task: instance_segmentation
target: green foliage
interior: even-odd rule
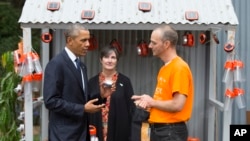
[[[25,0],[0,0],[0,4],[9,4],[13,6],[15,8],[19,8],[20,10],[23,6],[25,2]]]
[[[21,8],[23,7],[18,8],[14,8],[12,5],[8,4],[0,4],[0,48],[0,55],[8,51],[13,51],[17,49],[18,47],[17,43],[19,42],[22,37],[23,34],[19,24],[18,21],[21,15]],[[40,49],[40,34],[41,34],[39,29],[32,29],[32,45],[34,50],[39,54],[40,52],[39,47]],[[3,74],[3,69],[0,65],[0,74]]]
[[[0,79],[0,129],[0,141],[16,141],[20,139],[20,133],[16,130],[17,128],[17,124],[18,124],[16,111],[17,99],[17,95],[14,91],[14,89],[20,81],[20,77],[14,72],[14,64],[12,52],[5,52],[1,57],[1,65],[2,63],[4,69],[3,78]]]
[[[22,10],[17,10],[11,7],[13,6],[6,4],[1,4],[0,7],[0,46],[0,54],[1,56],[3,52],[4,53],[8,51],[17,49],[17,44],[19,40],[20,42],[20,37],[18,36],[22,35],[22,30],[18,27],[20,27],[18,23],[18,19],[20,15],[20,11]],[[3,74],[3,69],[1,65],[0,68],[0,74]]]
[[[13,50],[18,47],[17,46],[16,44],[20,39],[20,35],[22,35],[22,31],[18,22],[18,20],[20,16],[21,10],[18,10],[13,8],[9,5],[0,5],[0,43],[0,52],[3,52],[1,53],[11,50]]]
[[[0,141],[16,141],[20,140],[20,133],[16,130],[18,125],[19,121],[17,121],[17,111],[18,106],[17,95],[14,91],[14,89],[21,80],[21,79],[14,71],[14,63],[13,58],[12,51],[18,49],[18,43],[23,34],[18,21],[20,17],[23,4],[26,0],[0,0],[0,54],[1,58],[0,63],[0,104]],[[32,29],[32,42],[33,48],[39,55],[40,51],[39,49],[40,43],[40,29]]]
[[[13,63],[14,59],[13,61],[13,56],[12,52],[9,51],[9,52],[4,53],[1,57],[1,63],[3,67],[5,70],[5,71],[9,72],[7,71],[13,71],[14,69]]]

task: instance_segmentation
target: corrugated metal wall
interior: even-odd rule
[[[137,44],[141,40],[149,41],[151,31],[133,30],[134,31],[126,30],[93,30],[92,32],[98,40],[99,48],[109,43],[113,39],[115,38],[119,41],[123,48],[123,53],[118,65],[118,71],[130,77],[132,83],[136,94],[146,93],[152,95],[154,91],[157,73],[163,63],[160,59],[150,55],[146,57],[141,57],[137,55],[136,48]],[[208,100],[209,56],[209,44],[205,45],[201,45],[198,41],[199,31],[192,32],[194,33],[196,40],[195,47],[190,48],[188,47],[178,46],[178,54],[188,62],[192,70],[195,84],[195,100],[192,117],[188,124],[189,131],[189,135],[197,137],[202,141],[206,141],[208,132],[207,129],[207,112]],[[246,108],[242,109],[238,109],[236,103],[233,104],[232,124],[246,124],[246,116],[245,112],[250,109],[250,104],[248,104],[250,100],[250,87],[248,87],[250,79],[250,74],[246,72],[250,69],[250,55],[250,49],[248,46],[250,43],[250,35],[249,37],[250,30],[249,26],[250,21],[250,17],[248,16],[250,4],[250,0],[232,0],[237,15],[239,20],[239,25],[236,31],[236,48],[235,48],[238,58],[244,61],[245,66],[244,70],[246,78],[246,82],[242,83],[241,87],[245,90]],[[227,41],[227,36],[226,31],[220,30],[216,33],[221,43],[217,45],[217,72],[216,91],[218,100],[224,102],[224,84],[222,83],[222,79],[224,71],[223,67],[226,60],[227,54],[223,49],[224,45]],[[90,51],[84,59],[88,68],[88,76],[92,77],[100,71],[100,66],[98,54],[98,50]],[[53,56],[63,49],[65,42],[62,30],[56,30],[54,33],[55,40],[51,49],[52,53],[51,56]],[[222,127],[223,113],[218,110],[217,112],[215,137],[216,141],[222,141]],[[179,31],[179,36],[183,35],[184,31]]]
[[[90,32],[97,38],[98,44],[98,49],[88,52],[87,56],[83,59],[86,64],[88,68],[88,74],[89,78],[95,75],[101,71],[99,59],[98,54],[100,48],[110,43],[111,40],[115,38],[119,41],[123,49],[122,55],[119,61],[118,66],[118,71],[128,76],[131,80],[134,90],[135,94],[142,94],[144,93],[152,95],[154,91],[156,82],[156,78],[158,71],[163,64],[163,63],[160,59],[155,57],[151,54],[145,57],[138,56],[136,47],[139,41],[144,40],[147,42],[149,42],[151,31],[135,30],[123,30],[94,30]],[[200,129],[205,129],[205,117],[206,111],[205,106],[207,101],[205,100],[208,96],[207,90],[208,80],[208,66],[209,48],[209,44],[201,45],[198,41],[199,31],[193,32],[196,39],[195,47],[183,47],[181,44],[181,38],[185,31],[179,31],[180,38],[179,41],[179,45],[177,48],[178,54],[182,57],[188,62],[193,73],[194,80],[195,86],[195,100],[193,112],[193,116],[188,124],[189,130],[189,134],[192,136],[196,136],[202,139],[205,131]],[[62,50],[65,45],[65,41],[63,35],[63,30],[57,30],[54,32],[56,39],[52,49],[53,54],[51,55],[53,56],[61,50]]]
[[[93,33],[97,39],[99,48],[108,44],[114,38],[118,40],[123,48],[123,52],[118,65],[118,71],[126,75],[130,78],[134,88],[134,93],[139,94],[146,93],[152,95],[154,91],[157,73],[163,62],[158,58],[154,57],[151,55],[144,57],[138,56],[136,48],[139,41],[144,39],[147,43],[150,38],[151,31],[135,30],[94,30],[90,32]],[[207,119],[208,92],[209,48],[209,44],[205,45],[201,45],[198,41],[199,31],[192,32],[195,36],[195,47],[184,47],[180,44],[177,49],[179,55],[185,59],[189,64],[192,70],[195,84],[195,100],[192,117],[188,124],[189,131],[189,135],[197,137],[202,140],[206,141],[207,137]],[[250,17],[246,15],[249,11],[250,1],[246,0],[236,1],[238,0],[232,0],[239,20],[239,25],[236,31],[236,49],[238,58],[243,60],[245,64],[245,68],[246,82],[242,83],[242,86],[245,90],[245,97],[247,101],[250,101],[250,87],[246,87],[249,85],[250,76],[247,72],[250,68],[249,64],[250,58],[248,54],[250,54],[250,49],[248,46],[250,43],[250,38],[248,34],[250,30],[248,24],[250,21]],[[218,100],[224,102],[224,85],[221,80],[223,76],[224,70],[223,66],[227,55],[223,49],[224,45],[227,41],[227,35],[225,30],[219,30],[217,35],[221,43],[217,45],[217,74],[216,91]],[[88,52],[84,60],[88,68],[88,74],[89,78],[101,71],[98,54],[98,49]],[[245,110],[250,108],[250,106],[246,101],[247,108],[243,109],[239,109],[234,101],[233,107],[232,124],[245,124],[246,120]],[[59,52],[65,46],[65,42],[62,30],[57,30],[53,32],[55,38],[53,45],[51,57]],[[222,140],[222,127],[223,113],[219,110],[217,113],[216,130],[215,137],[218,141]],[[185,31],[179,31],[180,39],[184,32]]]

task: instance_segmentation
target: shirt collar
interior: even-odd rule
[[[71,51],[66,47],[65,46],[65,50],[69,57],[72,61],[73,62],[75,62],[76,57],[77,58],[72,51]]]

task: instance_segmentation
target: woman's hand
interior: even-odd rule
[[[115,83],[114,82],[110,85],[105,84],[105,82],[100,82],[100,86],[99,84],[100,88],[100,93],[102,98],[105,98],[111,95],[116,89]]]

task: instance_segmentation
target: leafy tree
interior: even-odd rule
[[[18,43],[22,37],[22,30],[18,21],[20,17],[23,4],[26,0],[0,0],[0,54],[1,58],[0,63],[0,118],[0,141],[18,141],[20,138],[20,133],[16,130],[18,125],[17,114],[17,110],[16,112],[18,106],[17,95],[14,91],[14,89],[21,80],[21,78],[16,74],[14,70],[13,51],[18,48]],[[32,30],[32,38],[34,48],[38,54],[39,52],[38,50],[40,41],[40,30]]]
[[[0,50],[0,55],[8,51],[12,51],[17,49],[18,48],[17,44],[20,40],[21,37],[22,39],[22,30],[18,21],[20,17],[23,4],[22,2],[26,1],[24,0],[1,0],[0,3]],[[32,30],[32,39],[33,47],[36,51],[36,52],[40,53],[39,49],[40,39],[40,30],[36,29],[37,30]],[[1,65],[0,67],[0,74],[2,74],[3,73],[3,69]],[[16,1],[16,5],[15,3]]]
[[[5,3],[9,3],[10,4],[15,8],[21,9],[23,7],[25,0],[0,0],[0,2]]]
[[[20,40],[20,35],[22,35],[22,30],[20,29],[20,25],[18,24],[18,20],[20,16],[20,10],[15,9],[13,8],[9,5],[0,5],[0,27],[3,27],[1,28],[0,29],[0,37],[1,43],[0,41],[1,52],[5,52],[9,50],[13,49],[13,47],[16,47],[16,43]]]
[[[11,5],[7,4],[1,4],[0,7],[0,46],[0,55],[5,52],[17,49],[17,44],[20,40],[20,35],[22,35],[22,31],[18,23],[18,19],[20,15],[20,10],[14,9]],[[3,74],[3,69],[1,66],[0,71],[0,73]]]

